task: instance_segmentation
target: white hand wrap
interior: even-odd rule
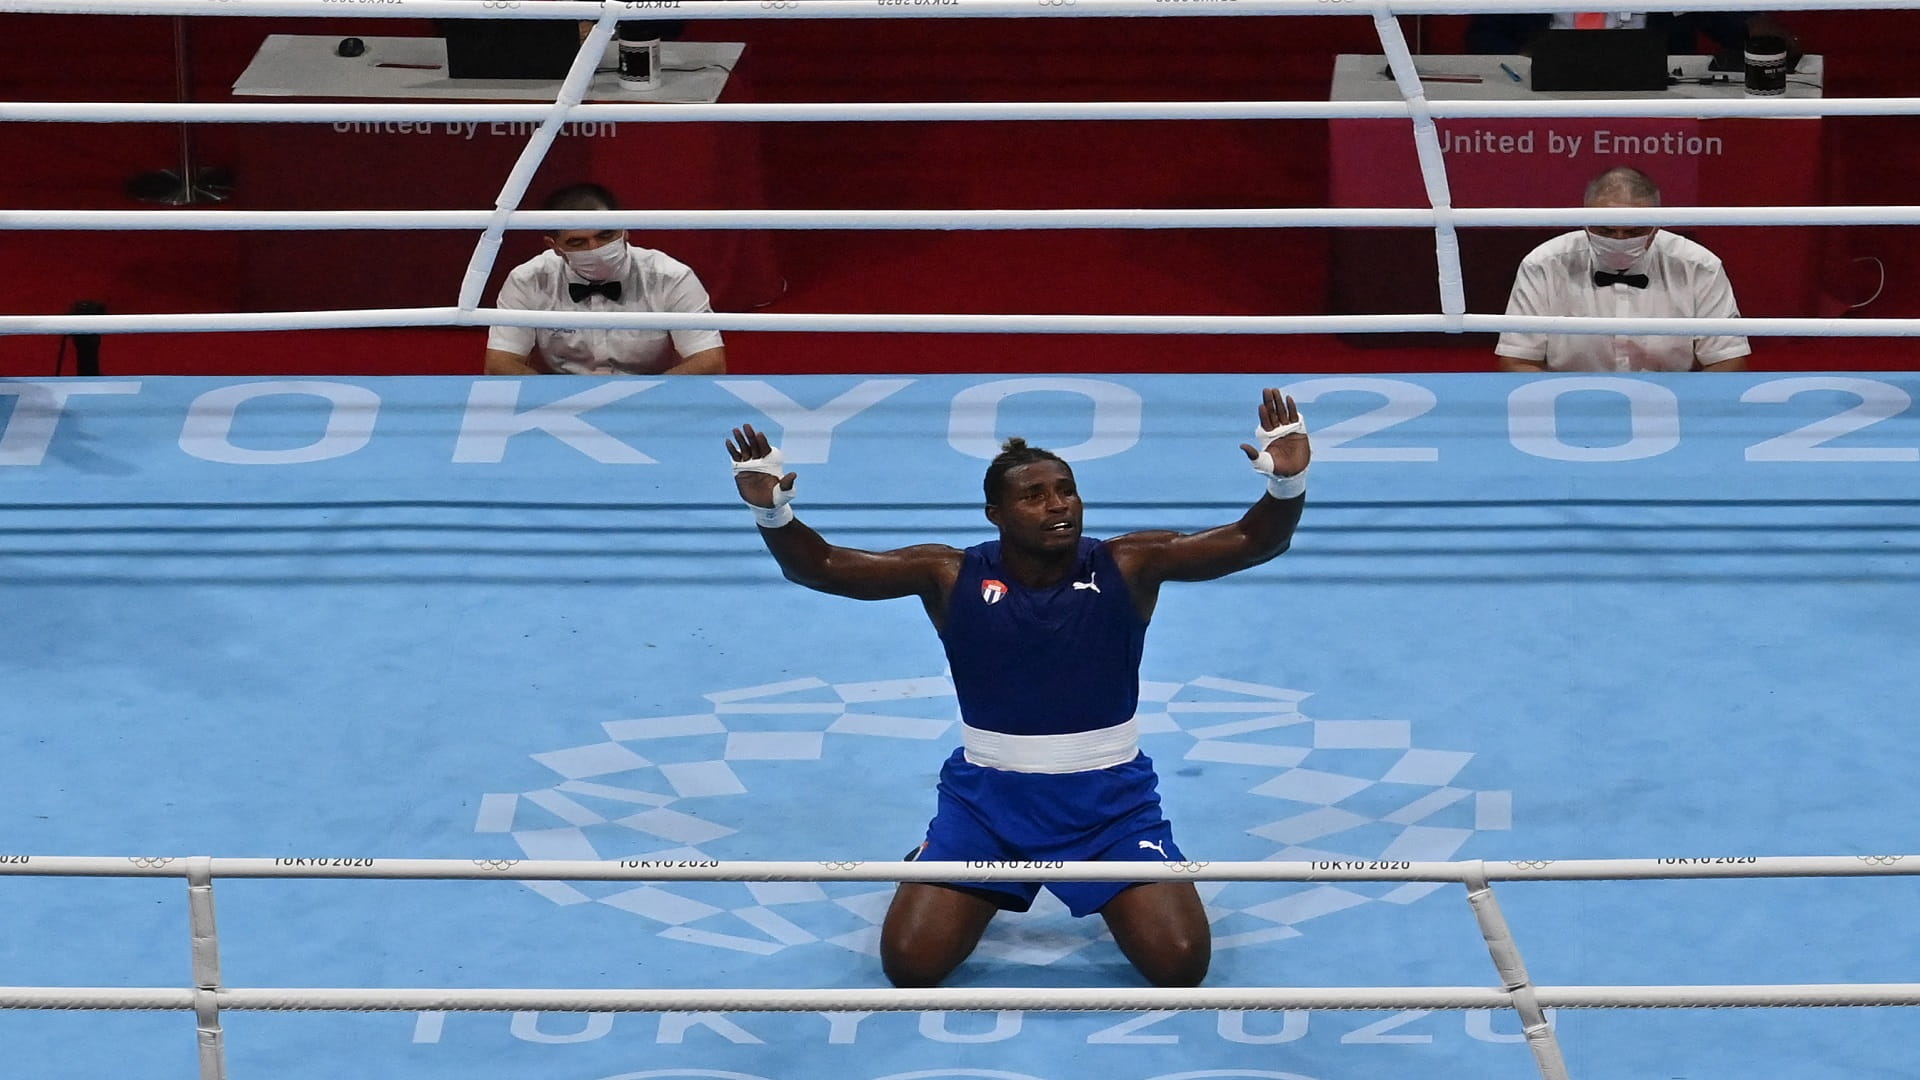
[[[1283,476],[1276,472],[1274,461],[1265,448],[1273,442],[1291,434],[1307,432],[1303,418],[1272,428],[1256,426],[1255,444],[1261,450],[1251,464],[1253,470],[1268,478],[1268,494],[1277,499],[1283,500],[1299,497],[1306,491],[1307,470],[1303,469],[1299,473]]]
[[[770,508],[748,503],[749,509],[753,511],[759,528],[777,529],[794,520],[794,513],[789,505],[794,497],[793,492],[781,486],[778,481],[785,476],[783,453],[776,447],[771,447],[768,455],[732,463],[735,474],[747,472],[763,473],[774,477],[776,481],[772,494],[773,504]]]

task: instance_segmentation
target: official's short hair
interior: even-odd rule
[[[609,189],[596,183],[578,183],[561,188],[551,193],[541,205],[541,209],[549,211],[608,210],[616,211],[620,209],[618,201]],[[547,230],[547,236],[557,236],[561,230]]]
[[[1006,474],[1013,469],[1026,465],[1044,461],[1060,463],[1071,475],[1071,467],[1055,453],[1041,448],[1031,446],[1021,437],[1011,437],[1004,442],[1001,451],[991,462],[984,477],[983,485],[986,502],[990,505],[998,505]]]
[[[1591,180],[1585,190],[1584,205],[1592,206],[1602,199],[1634,205],[1661,206],[1661,193],[1657,184],[1646,174],[1632,167],[1621,166],[1610,169]]]

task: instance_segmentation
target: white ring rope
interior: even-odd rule
[[[0,855],[0,874],[23,876],[187,877],[193,941],[193,988],[0,987],[0,1009],[193,1010],[198,1018],[201,1080],[224,1080],[226,1073],[220,1010],[316,1011],[813,1012],[1047,1010],[1057,1011],[1514,1009],[1542,1080],[1570,1080],[1563,1055],[1545,1010],[1552,1008],[1846,1007],[1920,1005],[1920,984],[1857,984],[1544,987],[1533,984],[1491,887],[1492,880],[1571,880],[1667,877],[1877,876],[1920,874],[1920,859],[1903,855],[1489,862],[1398,861],[1106,863],[881,862],[555,861],[334,858],[86,857]],[[1456,881],[1462,883],[1503,987],[1178,988],[1168,989],[939,988],[927,989],[728,989],[221,988],[212,899],[214,877],[577,880],[909,881],[1110,880],[1117,874],[1133,880],[1310,881]]]
[[[767,122],[788,123],[890,122],[1400,119],[1412,115],[1406,101],[1343,101],[1044,102],[732,103],[593,102],[571,106],[568,116],[571,122],[719,123]],[[309,123],[537,121],[551,113],[551,105],[516,103],[264,103],[242,102],[171,103],[0,102],[0,122],[152,123]],[[1438,119],[1591,117],[1757,118],[1904,115],[1920,113],[1920,97],[1891,98],[1705,98],[1672,100],[1592,99],[1427,101],[1427,112]]]
[[[221,1010],[260,1011],[850,1012],[883,1011],[1144,1011],[1167,1010],[1275,1011],[1495,1010],[1512,1008],[1511,994],[1496,987],[1403,987],[1104,989],[1021,988],[847,989],[670,989],[644,990],[441,988],[227,988],[215,994]],[[1920,983],[1841,984],[1538,987],[1535,992],[1542,1009],[1879,1007],[1920,1005]],[[0,987],[0,1009],[183,1010],[192,1008],[192,991],[172,988]]]
[[[0,0],[0,12],[81,15],[216,15],[222,17],[505,18],[597,20],[609,9],[626,18],[665,16],[688,20],[794,19],[925,19],[1138,17],[1367,16],[1377,7],[1402,16],[1486,13],[1531,14],[1588,10],[1592,0],[1396,0],[1363,6],[1352,0],[1076,0],[1072,3],[1046,7],[1032,0],[967,0],[885,5],[865,0],[682,0],[674,8],[626,8],[623,4],[559,0],[523,3],[513,0],[477,5],[468,0]],[[1790,5],[1776,0],[1688,0],[1688,12],[1748,12],[1765,8],[1807,11],[1897,11],[1913,9],[1914,0],[1798,0]]]
[[[311,311],[102,315],[0,315],[0,335],[239,332],[389,327],[481,327],[503,325],[554,328],[637,328],[819,333],[1182,335],[1309,335],[1419,332],[1617,334],[1692,336],[1733,335],[1850,338],[1920,336],[1920,319],[1743,318],[1739,319],[1624,318],[1468,314],[1456,319],[1438,315],[1219,316],[1163,315],[979,315],[923,314],[562,312],[483,308],[467,310],[445,307]]]
[[[1287,861],[1088,862],[780,861],[697,860],[693,861],[211,857],[206,871],[215,878],[635,881],[755,881],[979,882],[1138,881],[1335,882],[1480,882],[1795,878],[1814,877],[1892,877],[1920,875],[1920,855],[1889,854],[1849,856],[1757,856],[1572,860],[1291,862]],[[0,855],[0,876],[95,877],[188,877],[195,857]]]
[[[1076,209],[970,211],[964,210],[898,211],[876,210],[681,210],[604,212],[589,219],[600,227],[666,229],[758,229],[993,230],[1048,229],[1324,227],[1388,224],[1415,227],[1432,224],[1431,211],[1362,209],[1331,211],[1306,208],[1230,209],[1188,210]],[[118,230],[150,228],[167,230],[348,229],[475,229],[487,226],[494,216],[488,211],[205,211],[183,214],[160,211],[119,210],[115,211],[0,211],[0,229],[69,229]],[[579,212],[523,211],[510,215],[510,227],[523,229],[592,227]]]
[[[669,230],[993,230],[1337,228],[1413,228],[1434,226],[1441,218],[1433,210],[1414,208],[1226,208],[1214,209],[867,210],[612,210],[589,217],[578,212],[517,211],[506,216],[506,228],[526,230],[601,226]],[[71,211],[0,211],[0,230],[187,231],[316,230],[454,230],[487,228],[495,222],[496,212],[472,210],[201,211],[75,210]],[[1920,204],[1858,207],[1792,206],[1601,208],[1461,208],[1445,215],[1457,224],[1472,227],[1578,227],[1583,224],[1707,225],[1718,226],[1815,225],[1859,226],[1920,224]]]

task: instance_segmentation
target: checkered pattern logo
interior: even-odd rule
[[[811,678],[706,693],[703,712],[607,721],[598,740],[531,755],[554,779],[547,788],[482,796],[476,832],[509,838],[530,859],[746,859],[897,858],[912,846],[934,805],[928,779],[958,739],[957,705],[950,678],[929,676],[842,684]],[[1477,832],[1511,828],[1510,792],[1463,787],[1472,752],[1418,747],[1405,720],[1316,718],[1302,709],[1306,691],[1201,676],[1185,682],[1143,682],[1138,717],[1143,748],[1156,762],[1167,813],[1188,856],[1208,860],[1443,860],[1458,857]],[[528,883],[527,887],[562,905],[604,904],[630,913],[663,938],[762,956],[813,946],[877,953],[878,928],[894,887],[885,883]],[[1436,884],[1287,885],[1207,882],[1199,886],[1213,920],[1216,951],[1301,937],[1320,919],[1370,903],[1408,904],[1446,886]],[[977,955],[1042,966],[1071,955],[1105,935],[1100,919],[1074,920],[1044,891],[1030,915],[995,920]],[[924,788],[921,803],[907,820],[845,810],[879,794],[910,795]],[[822,808],[808,835],[814,850],[772,850],[766,833],[788,831],[815,806]]]

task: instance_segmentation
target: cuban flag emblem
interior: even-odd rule
[[[1002,582],[996,579],[984,579],[981,586],[981,595],[984,602],[990,605],[1000,602],[1008,592],[1007,586]]]

